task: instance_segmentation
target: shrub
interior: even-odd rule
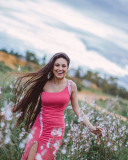
[[[5,65],[3,61],[0,61],[0,71],[5,73],[8,72],[12,71],[13,70],[9,67]]]

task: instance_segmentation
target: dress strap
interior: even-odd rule
[[[71,97],[71,88],[72,80],[68,80],[68,88],[69,94]]]

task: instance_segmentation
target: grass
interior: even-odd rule
[[[119,99],[115,102],[112,100],[105,100],[99,99],[101,100],[97,100],[96,103],[96,104],[109,111],[115,113],[119,115],[121,115],[125,117],[128,117],[127,112],[128,114],[128,103],[127,103],[123,100]],[[112,104],[110,108],[109,106],[109,102],[110,103]],[[108,105],[107,103],[108,101]]]

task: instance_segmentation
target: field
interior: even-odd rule
[[[80,102],[79,100],[79,104],[86,115],[93,125],[99,124],[99,126],[103,127],[103,136],[99,138],[91,133],[88,128],[83,126],[82,121],[78,122],[78,118],[75,115],[73,111],[70,102],[65,111],[65,123],[66,125],[65,134],[62,145],[57,154],[56,160],[57,159],[58,160],[62,159],[63,160],[69,159],[74,160],[80,159],[86,160],[84,159],[91,160],[95,159],[100,160],[112,160],[110,159],[117,160],[126,160],[127,158],[128,146],[128,131],[127,127],[128,125],[125,121],[125,123],[116,117],[111,116],[111,114],[108,115],[98,111],[95,108],[95,106],[89,106],[86,102]],[[18,115],[14,115],[12,120],[6,121],[2,121],[0,130],[2,135],[1,139],[0,152],[0,159],[5,160],[18,160],[20,159],[23,152],[24,147],[26,143],[26,137],[28,137],[28,132],[25,132],[24,128],[24,124],[23,124],[17,128],[13,128],[16,121],[16,116]]]
[[[89,89],[84,89],[78,93],[78,99],[79,105],[87,117],[93,125],[98,126],[98,125],[103,128],[103,137],[98,137],[94,135],[89,131],[88,127],[85,127],[82,123],[82,117],[77,118],[72,110],[71,103],[69,103],[66,109],[64,114],[66,127],[65,130],[65,135],[62,144],[57,153],[56,160],[79,160],[77,159],[84,160],[124,160],[128,159],[128,123],[127,119],[128,107],[128,101],[119,97],[115,97],[101,92]],[[8,110],[6,120],[2,120],[0,124],[0,160],[20,160],[22,154],[26,143],[28,139],[30,130],[26,132],[24,129],[24,121],[20,126],[15,128],[15,124],[19,113],[11,115],[11,112]],[[8,104],[8,109],[11,105],[11,97],[12,97],[11,93],[13,78],[9,77],[5,82],[4,89],[3,86],[3,79],[7,76],[8,72],[0,72],[0,86],[2,86],[2,92],[0,92],[0,112],[4,110],[5,102]],[[55,145],[52,147],[56,150],[57,145],[55,140]],[[125,118],[123,122],[123,118],[117,118],[121,116]],[[41,160],[39,156],[37,160]],[[54,134],[57,134],[56,129]],[[98,109],[98,106],[102,108]],[[99,109],[104,108],[101,110]]]

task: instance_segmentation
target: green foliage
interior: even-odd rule
[[[5,49],[0,49],[0,51],[7,53],[9,52]]]
[[[76,84],[77,86],[77,90],[80,91],[82,90],[82,85],[81,84],[77,82]]]
[[[76,69],[76,73],[75,77],[77,78],[81,78],[81,74],[80,74],[82,70],[81,67],[78,67],[77,71]]]
[[[18,52],[14,52],[12,49],[11,52],[9,52],[5,49],[0,49],[0,51],[5,52],[5,53],[13,55],[18,58],[23,58],[23,55],[19,54]]]
[[[91,111],[90,117],[91,115],[92,117],[93,118],[88,117],[93,120],[93,124],[98,122],[98,119],[102,119],[100,123],[104,122],[104,127],[106,127],[106,136],[103,136],[105,137],[94,139],[96,138],[92,138],[92,135],[89,135],[89,132],[84,133],[85,137],[86,137],[86,141],[85,142],[80,133],[80,129],[82,133],[84,129],[83,125],[83,123],[81,127],[78,122],[77,123],[76,118],[72,110],[65,111],[66,115],[66,119],[68,119],[68,124],[69,124],[66,128],[65,133],[65,137],[63,138],[67,139],[67,137],[70,137],[67,134],[70,129],[71,136],[70,139],[66,148],[66,154],[62,155],[60,150],[57,155],[57,160],[61,159],[62,160],[66,160],[64,159],[71,160],[83,159],[84,160],[86,159],[91,160],[123,160],[127,159],[127,152],[128,148],[124,146],[126,145],[126,143],[128,140],[128,135],[126,132],[126,138],[123,134],[123,136],[118,138],[114,140],[113,137],[114,139],[113,135],[120,135],[117,133],[124,129],[120,128],[122,125],[122,123],[119,124],[117,119],[117,121],[116,121],[110,116],[109,116],[102,114],[100,115],[98,111],[91,109],[89,106],[88,110],[86,106],[86,113],[87,115],[90,109]],[[76,123],[79,126],[76,131],[73,129]],[[77,144],[73,147],[74,148],[73,150],[75,150],[73,154],[72,153],[72,149],[73,143]],[[63,142],[61,149],[65,146],[67,142]],[[119,143],[123,144],[121,148],[120,146]],[[88,146],[89,147],[88,149],[84,146]],[[115,130],[112,129],[114,126]],[[73,123],[71,122],[73,119]],[[69,118],[70,116],[71,118],[71,119]],[[76,136],[79,135],[78,137]],[[124,139],[125,137],[125,141]],[[110,143],[110,147],[109,145]]]
[[[10,67],[6,66],[4,62],[2,61],[0,61],[0,71],[4,73],[11,72],[12,70]]]
[[[30,62],[34,62],[33,63],[39,64],[38,61],[38,60],[35,55],[35,54],[28,51],[26,53],[26,60]]]
[[[98,72],[87,71],[87,73],[81,78],[84,79],[91,81],[91,82],[96,84],[100,89],[102,89],[103,92],[113,95],[116,95],[114,96],[119,95],[121,97],[128,99],[128,93],[125,88],[121,87],[118,86],[117,82],[118,78],[117,77],[113,77],[111,76],[107,78],[106,76],[106,78],[102,78],[100,77]],[[80,72],[79,69],[78,71]]]
[[[33,67],[29,65],[28,64],[27,62],[26,65],[22,68],[25,70],[27,70],[31,72],[34,71]]]
[[[117,114],[121,115],[125,117],[128,117],[127,112],[128,114],[128,102],[124,102],[126,101],[119,99],[121,98],[116,98],[114,99],[113,97],[112,99],[104,100],[100,99],[96,101],[96,104],[100,106],[108,111],[113,112]]]
[[[42,65],[45,65],[46,63],[46,55],[44,55],[44,57],[42,59]]]

